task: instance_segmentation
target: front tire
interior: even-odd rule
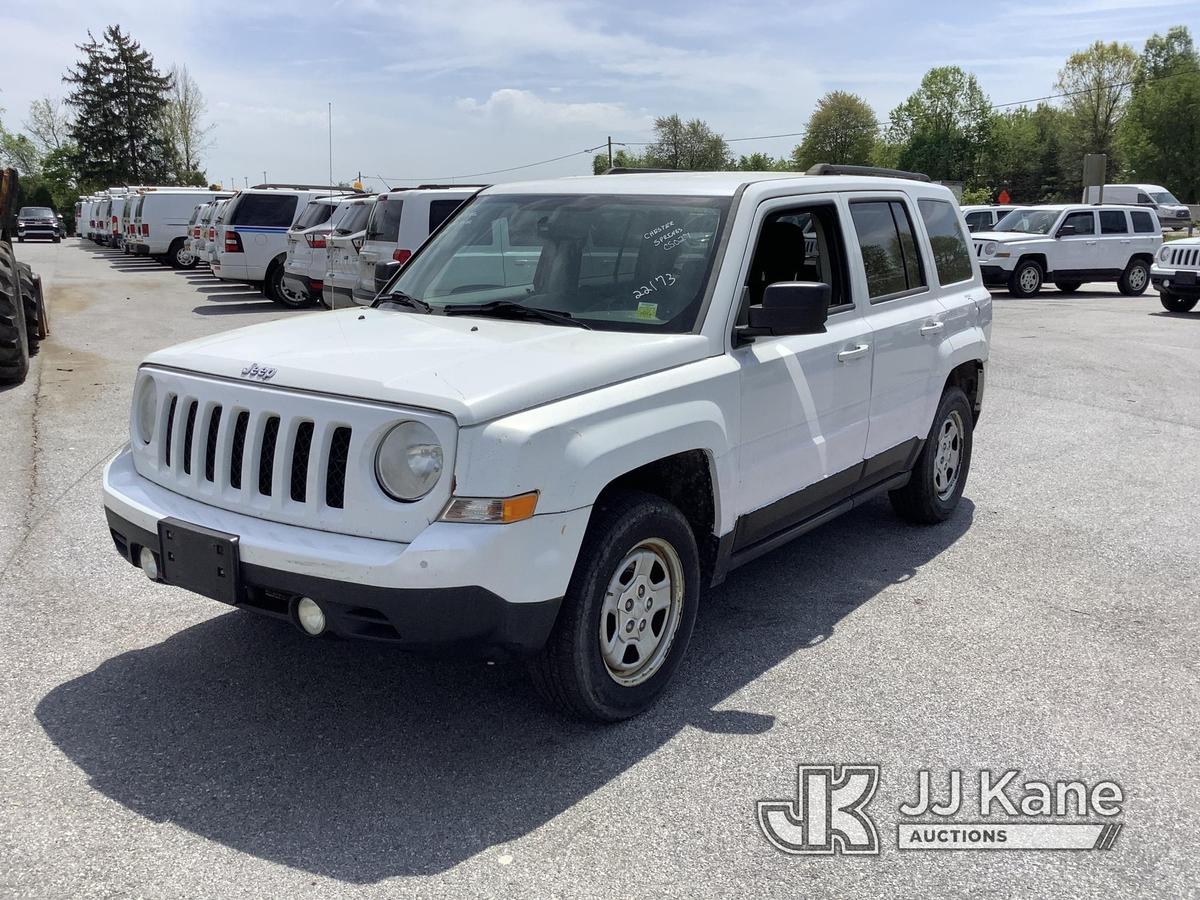
[[[562,606],[545,648],[527,664],[534,686],[547,703],[570,717],[613,723],[636,715],[653,705],[668,685],[685,654],[698,612],[700,571],[698,550],[692,529],[678,508],[656,496],[636,491],[618,491],[601,498],[595,508]]]
[[[1150,282],[1150,265],[1143,260],[1136,259],[1130,261],[1118,282],[1118,286],[1120,293],[1126,296],[1137,296],[1144,293]]]
[[[903,487],[889,493],[892,506],[900,517],[915,524],[934,524],[946,520],[958,505],[968,476],[973,442],[973,413],[969,400],[959,387],[949,387],[943,395],[934,419],[934,423],[911,473],[909,482]]]
[[[1033,260],[1026,260],[1019,263],[1010,277],[1008,283],[1009,293],[1014,296],[1025,298],[1034,296],[1040,291],[1044,278],[1044,273],[1040,264]]]
[[[1197,304],[1199,298],[1195,297],[1184,297],[1179,295],[1166,293],[1160,293],[1160,301],[1164,309],[1170,312],[1181,313],[1186,313],[1191,311]]]

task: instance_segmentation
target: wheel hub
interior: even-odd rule
[[[623,686],[634,686],[652,677],[667,657],[681,618],[683,598],[683,570],[678,554],[670,544],[660,539],[649,539],[639,544],[622,559],[609,583],[601,609],[599,635],[601,655],[609,675]]]
[[[946,500],[953,494],[959,478],[965,430],[959,412],[951,411],[939,429],[934,460],[934,488],[940,500]]]

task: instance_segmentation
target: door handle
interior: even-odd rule
[[[843,350],[838,353],[838,358],[839,362],[843,362],[855,359],[866,355],[870,348],[870,344],[858,344],[854,346]]]
[[[533,260],[519,258],[510,261],[515,265],[526,266],[532,264]]]
[[[920,329],[921,335],[928,335],[940,332],[946,327],[943,321],[932,321],[924,324]]]

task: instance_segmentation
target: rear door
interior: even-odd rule
[[[874,361],[870,405],[870,422],[865,455],[870,467],[887,469],[904,462],[916,445],[916,440],[925,438],[930,424],[930,396],[939,393],[939,342],[945,338],[945,308],[939,300],[940,293],[914,223],[920,215],[910,197],[899,191],[857,196],[848,203],[856,237],[852,251],[857,251],[862,266],[855,268],[856,277],[864,279],[859,288],[869,301],[867,317],[874,340]]]

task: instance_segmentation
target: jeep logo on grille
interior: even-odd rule
[[[274,377],[277,368],[260,366],[256,363],[252,363],[241,370],[242,377],[263,381],[267,381]]]

